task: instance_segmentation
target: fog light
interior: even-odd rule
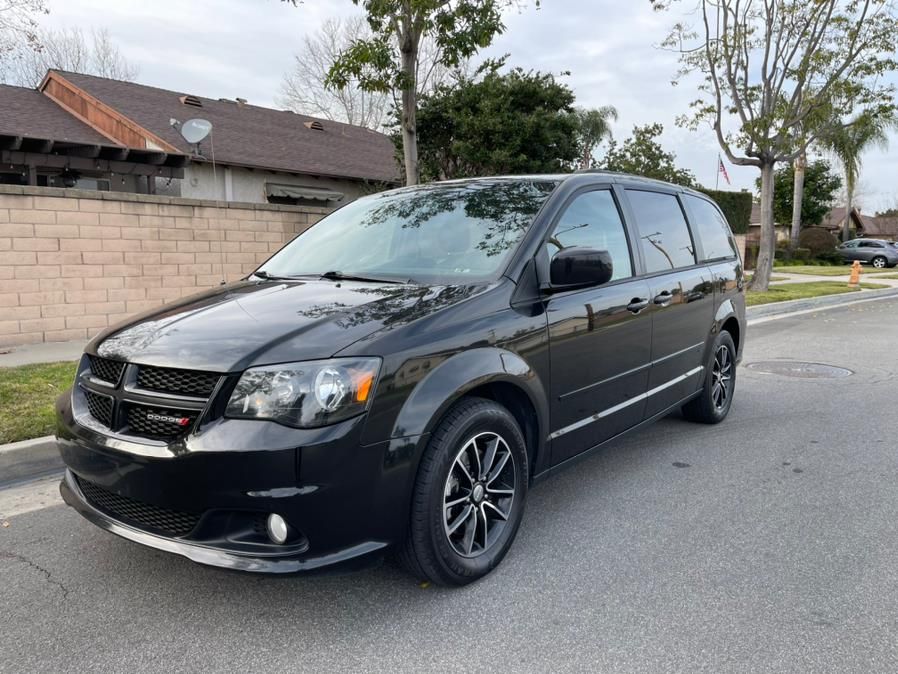
[[[267,532],[271,540],[277,544],[282,544],[286,542],[288,534],[288,526],[284,518],[277,514],[270,514],[267,520]]]

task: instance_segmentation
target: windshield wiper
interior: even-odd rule
[[[328,271],[321,274],[320,278],[332,280],[346,280],[363,281],[383,283],[400,284],[406,284],[414,282],[410,279],[400,279],[381,277],[366,275],[346,274],[339,271]]]
[[[252,273],[252,275],[266,280],[291,280],[295,277],[273,275],[263,270],[257,270]]]

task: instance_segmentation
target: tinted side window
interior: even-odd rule
[[[688,206],[691,217],[693,235],[700,241],[704,253],[703,261],[733,257],[737,255],[737,250],[728,225],[719,210],[712,203],[700,198],[684,195],[683,199]]]
[[[641,246],[645,260],[647,273],[656,272],[694,265],[696,262],[693,244],[685,218],[676,196],[667,194],[635,190],[627,190],[630,204],[635,216],[637,225],[640,232]]]
[[[569,205],[556,225],[553,235],[549,239],[547,245],[550,258],[562,248],[575,247],[586,247],[608,251],[612,258],[613,268],[612,280],[630,277],[632,273],[630,250],[623,224],[611,192],[607,190],[598,190],[579,195]]]

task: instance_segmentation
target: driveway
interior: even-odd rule
[[[0,671],[368,671],[843,671],[884,672],[898,670],[898,526],[896,378],[898,371],[898,300],[884,300],[768,322],[750,328],[745,363],[789,359],[838,365],[855,373],[840,379],[804,378],[740,368],[735,404],[728,420],[719,426],[691,425],[675,415],[614,445],[534,489],[517,542],[502,567],[484,581],[460,590],[424,588],[389,565],[351,575],[286,578],[241,575],[210,569],[106,535],[63,506],[41,485],[0,496],[0,513],[20,510],[0,532]]]

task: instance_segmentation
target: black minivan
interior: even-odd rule
[[[406,567],[420,578],[454,586],[472,582],[498,565],[513,543],[531,485],[632,429],[681,407],[688,420],[719,423],[730,409],[745,331],[742,264],[729,227],[719,208],[702,193],[663,183],[609,172],[460,180],[387,191],[349,203],[294,239],[247,278],[143,314],[99,334],[86,348],[72,389],[58,400],[58,441],[67,469],[61,488],[65,500],[91,522],[122,537],[207,564],[238,570],[281,573],[371,561],[392,548]]]

